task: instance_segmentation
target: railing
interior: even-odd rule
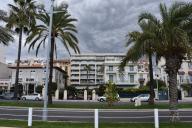
[[[53,108],[55,109],[48,109],[48,115],[47,117],[48,121],[55,121],[78,122],[93,123],[95,124],[95,128],[98,128],[100,123],[108,123],[112,122],[121,123],[133,123],[131,122],[140,123],[153,123],[155,124],[155,128],[159,128],[159,122],[164,122],[162,123],[168,122],[171,117],[169,114],[171,110],[165,109],[161,110],[155,109],[124,109],[62,109],[57,109]],[[43,114],[43,109],[39,108],[32,108],[10,107],[0,107],[0,119],[21,120],[22,120],[28,121],[28,127],[32,126],[32,121],[39,121],[43,119],[42,112]],[[192,122],[192,109],[180,109],[182,110],[178,110],[180,122]]]

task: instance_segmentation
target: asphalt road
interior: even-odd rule
[[[112,122],[116,123],[121,122],[154,122],[154,112],[152,109],[144,110],[138,109],[120,110],[114,109],[116,110],[104,109],[106,110],[103,109],[99,110],[99,121],[102,122]],[[48,112],[48,120],[51,121],[60,121],[79,122],[88,122],[93,123],[94,121],[94,110],[92,109],[49,109]],[[14,119],[27,120],[28,118],[28,108],[10,107],[0,107],[0,119]],[[192,109],[181,109],[183,110],[179,110],[180,119],[181,121],[185,121],[192,122]],[[159,112],[159,116],[160,122],[168,122],[169,120],[169,110],[160,110]],[[42,120],[42,109],[41,109],[35,108],[37,109],[33,109],[33,120]]]

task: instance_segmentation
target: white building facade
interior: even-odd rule
[[[143,86],[147,81],[148,79],[148,62],[141,59],[138,63],[134,63],[130,62],[126,65],[124,72],[122,73],[119,72],[118,67],[119,66],[122,59],[125,55],[122,53],[108,53],[102,54],[96,53],[98,54],[88,54],[72,55],[71,58],[71,85],[75,86],[78,88],[84,88],[88,87],[92,88],[96,88],[100,85],[102,85],[110,81],[114,82],[117,86],[122,87],[138,87],[142,84],[140,83],[141,81]],[[88,73],[85,68],[87,64],[90,68],[90,70]]]
[[[7,67],[9,66],[5,64],[0,62],[0,91],[6,91],[10,89],[11,85],[11,79],[10,81],[11,75],[11,70]]]
[[[46,68],[44,64],[42,63],[23,63],[25,64],[21,64],[19,72],[19,83],[23,85],[23,90],[24,94],[35,93],[35,87],[39,85],[45,86],[46,74]],[[53,76],[52,81],[56,83],[57,83],[57,90],[59,90],[64,89],[65,85],[66,72],[59,67],[54,66],[53,71]],[[16,66],[14,65],[10,65],[9,67],[11,70],[11,84],[13,85],[15,84]]]

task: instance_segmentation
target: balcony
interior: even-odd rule
[[[79,66],[73,66],[72,65],[71,70],[79,70]]]
[[[88,74],[95,74],[95,71],[89,71]],[[81,74],[87,74],[87,71],[81,71]]]
[[[139,84],[138,81],[134,81],[132,84],[129,80],[124,80],[126,81],[114,81],[115,84],[120,85],[138,85]]]
[[[77,81],[71,81],[71,83],[72,85],[77,84],[79,84],[79,82]]]
[[[114,70],[110,70],[108,69],[107,68],[106,73],[116,73],[117,71],[113,69]]]
[[[81,81],[80,84],[91,85],[91,84],[95,84],[95,81],[87,81],[89,82],[85,81]]]
[[[87,79],[87,77],[85,76],[81,76],[80,79]],[[88,79],[95,79],[95,77],[93,76],[89,76]]]
[[[71,76],[71,79],[79,79],[79,76]]]
[[[137,70],[135,69],[132,70],[128,69],[127,72],[130,73],[137,73]]]

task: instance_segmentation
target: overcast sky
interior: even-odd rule
[[[77,25],[78,33],[79,45],[81,53],[94,52],[100,52],[98,53],[107,52],[126,52],[125,44],[125,40],[126,40],[125,36],[130,32],[134,30],[138,30],[137,20],[138,16],[141,12],[150,12],[159,17],[159,11],[158,7],[160,3],[165,3],[169,6],[176,0],[65,0],[69,5],[69,11],[73,17],[78,19]],[[5,50],[6,60],[9,62],[15,60],[17,57],[18,37],[16,37],[15,42],[10,44]],[[0,0],[0,9],[8,11],[7,3],[12,3],[13,0]],[[34,57],[34,53],[28,54],[27,47],[22,47],[22,58],[29,58]],[[58,48],[59,59],[68,56],[68,54],[65,49],[62,46]],[[37,0],[45,4],[46,8],[49,8],[50,4],[46,1],[51,1],[49,0]],[[46,50],[42,50],[38,57],[40,58],[44,58],[46,54]],[[64,0],[56,0],[57,5]],[[185,1],[191,1],[189,0],[182,0]],[[23,43],[25,40],[23,38]]]

